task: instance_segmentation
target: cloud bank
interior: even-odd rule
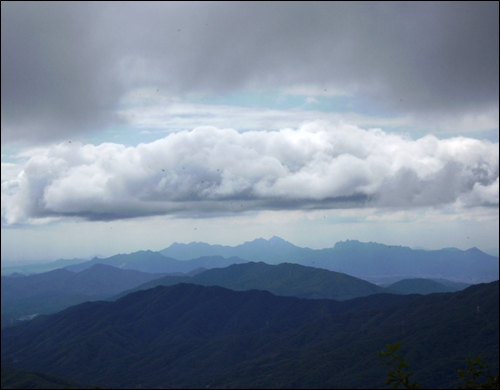
[[[309,122],[296,129],[287,128],[279,131],[251,131],[240,133],[232,129],[202,127],[170,134],[155,142],[129,147],[113,143],[96,145],[66,142],[36,151],[25,164],[21,173],[16,178],[2,182],[2,225],[13,225],[60,217],[77,217],[89,220],[112,220],[157,215],[172,215],[182,217],[216,216],[255,210],[323,209],[372,207],[408,209],[423,206],[438,206],[458,202],[466,207],[485,206],[499,207],[499,144],[461,137],[442,140],[430,135],[414,141],[401,135],[387,133],[379,129],[366,130],[350,125],[333,126],[324,122]]]

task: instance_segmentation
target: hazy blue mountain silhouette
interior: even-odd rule
[[[4,276],[10,275],[14,273],[18,273],[26,275],[38,273],[46,272],[72,265],[77,264],[88,261],[88,259],[75,258],[73,259],[60,259],[52,262],[44,263],[38,263],[28,264],[16,266],[9,266],[1,268],[1,274]]]
[[[274,237],[269,240],[259,239],[233,247],[200,243],[181,244],[175,243],[159,253],[181,260],[192,258],[203,255],[235,256],[241,259],[256,262],[265,262],[269,264],[278,264],[283,262],[296,263],[348,274],[360,278],[372,281],[377,281],[387,277],[436,279],[441,278],[469,283],[488,282],[498,279],[499,267],[499,259],[474,248],[464,251],[454,248],[448,248],[440,250],[415,250],[408,247],[387,245],[369,242],[365,243],[354,240],[336,243],[334,247],[318,250],[298,247],[278,237]]]
[[[498,280],[499,259],[484,253],[476,248],[463,251],[457,249],[451,250],[447,249],[441,250],[413,250],[409,247],[384,245],[375,243],[362,243],[358,241],[337,242],[333,249],[324,249],[315,252],[314,259],[316,266],[338,271],[369,280],[381,276],[396,275],[408,278],[441,278],[470,283],[486,282]]]
[[[120,254],[106,258],[97,258],[77,264],[66,266],[68,270],[79,271],[98,263],[110,265],[122,269],[132,269],[150,273],[187,273],[197,268],[219,268],[251,261],[271,264],[294,263],[343,273],[377,283],[391,283],[397,280],[412,278],[439,279],[448,279],[456,282],[475,283],[492,281],[498,279],[499,269],[499,259],[474,248],[464,251],[454,248],[447,248],[440,250],[417,250],[401,246],[393,246],[375,243],[364,243],[354,240],[336,243],[334,247],[318,250],[298,247],[278,237],[267,240],[260,238],[234,247],[201,243],[180,244],[175,243],[159,252],[148,251],[140,251],[128,254]]]
[[[499,287],[498,282],[476,285],[455,293],[420,295],[378,294],[346,301],[300,299],[292,297],[278,297],[266,291],[233,291],[220,287],[183,284],[167,287],[160,286],[130,294],[114,302],[89,302],[2,330],[2,364],[17,369],[41,371],[78,381],[114,388],[146,387],[239,388],[371,388],[383,385],[387,369],[378,364],[377,354],[387,343],[402,342],[402,352],[415,372],[415,379],[428,388],[448,388],[456,386],[457,367],[465,367],[464,357],[481,355],[496,375],[498,368]]]
[[[199,268],[206,268],[225,267],[232,264],[247,262],[246,261],[235,257],[229,258],[225,258],[221,256],[204,256],[186,261],[180,261],[170,257],[166,257],[159,252],[148,251],[140,251],[128,254],[120,254],[103,259],[95,258],[86,262],[66,267],[67,270],[73,271],[77,272],[90,267],[95,264],[104,264],[123,269],[136,270],[151,273],[173,273],[178,272],[187,273]]]
[[[298,247],[278,237],[275,236],[268,240],[261,238],[233,247],[229,246],[215,245],[211,245],[200,242],[194,242],[186,244],[175,243],[168,247],[160,251],[163,255],[180,260],[188,260],[203,256],[216,256],[231,257],[235,256],[248,261],[259,262],[261,261],[270,264],[277,264],[285,262],[295,263],[306,257],[314,251],[310,249]]]

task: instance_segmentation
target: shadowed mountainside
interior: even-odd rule
[[[104,387],[142,387],[317,388],[354,388],[383,386],[386,370],[378,364],[377,353],[388,343],[399,341],[404,345],[401,351],[416,372],[414,379],[428,387],[452,387],[457,385],[456,369],[465,365],[463,358],[481,354],[494,373],[498,370],[499,284],[495,282],[472,286],[460,292],[421,296],[381,294],[340,302],[332,300],[313,300],[275,296],[268,292],[255,290],[238,292],[215,286],[208,287],[188,284],[154,288],[130,294],[114,302],[88,302],[2,331],[2,363],[17,369],[42,371],[83,382],[92,382]]]
[[[41,372],[30,372],[21,370],[17,370],[1,365],[1,389],[66,389],[73,388],[71,389],[93,388],[96,386],[86,385],[61,377]]]

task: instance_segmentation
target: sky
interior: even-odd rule
[[[114,255],[141,250],[160,250],[175,242],[201,241],[213,244],[236,245],[261,237],[279,236],[299,246],[315,248],[333,247],[336,242],[351,239],[431,249],[476,247],[488,251],[499,247],[499,2],[265,2],[1,2],[1,254],[2,264]]]

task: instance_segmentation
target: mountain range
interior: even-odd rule
[[[165,274],[150,274],[134,270],[122,270],[111,266],[100,264],[96,264],[89,268],[77,273],[62,269],[58,269],[43,273],[21,277],[1,277],[1,305],[2,327],[24,316],[30,316],[47,313],[52,313],[73,305],[92,300],[97,300],[106,298],[149,281],[160,277]]]
[[[213,245],[200,242],[194,242],[186,244],[175,243],[159,252],[165,256],[174,258],[180,260],[188,260],[203,256],[222,256],[226,258],[234,256],[250,261],[257,262],[264,262],[270,264],[277,264],[285,262],[292,263],[298,263],[307,258],[316,251],[309,248],[304,248],[298,247],[278,237],[274,236],[268,240],[261,238],[232,247],[231,246]]]
[[[96,264],[103,264],[113,266],[122,269],[136,270],[149,273],[187,273],[198,268],[216,268],[225,267],[234,264],[243,263],[247,261],[236,257],[225,258],[219,255],[215,256],[203,256],[183,261],[162,255],[161,253],[148,250],[146,251],[140,251],[129,254],[120,254],[103,259],[97,257],[85,262],[65,267],[68,270],[76,272],[86,269]]]
[[[234,264],[228,267],[205,270],[198,268],[189,274],[151,274],[133,270],[120,269],[109,265],[97,264],[76,273],[63,268],[45,273],[21,277],[2,277],[2,327],[14,323],[20,319],[28,319],[40,314],[49,314],[86,301],[109,299],[113,300],[134,291],[147,289],[160,285],[167,286],[185,282],[203,285],[216,285],[236,290],[247,290],[252,289],[267,290],[278,295],[317,299],[322,298],[342,300],[379,293],[393,292],[360,279],[331,271],[293,264],[268,265],[262,262],[258,263]]]
[[[39,263],[19,265],[5,266],[1,266],[1,274],[4,276],[12,275],[14,273],[26,275],[39,273],[46,272],[65,267],[71,265],[80,263],[88,261],[88,259],[80,259],[77,258],[73,259],[61,259],[46,263]]]
[[[2,330],[2,366],[18,370],[40,371],[77,381],[111,388],[152,387],[187,388],[371,388],[383,386],[387,372],[376,355],[389,343],[402,342],[401,352],[415,373],[413,379],[430,388],[448,388],[457,386],[457,368],[465,368],[464,358],[480,355],[494,373],[498,372],[499,350],[499,281],[475,285],[458,292],[426,295],[379,294],[343,301],[276,296],[266,291],[235,291],[216,286],[204,286],[182,283],[167,287],[161,286],[129,294],[113,302],[88,302]]]
[[[498,259],[474,248],[464,251],[452,248],[436,251],[353,241],[339,242],[332,248],[317,250],[298,247],[278,237],[259,239],[233,247],[201,243],[175,244],[159,252],[142,251],[103,258],[62,260],[30,269],[40,271],[58,265],[58,269],[26,276],[17,271],[2,277],[2,387],[84,387],[83,382],[113,388],[145,387],[314,388],[371,388],[383,385],[387,371],[378,364],[377,353],[389,343],[402,342],[402,352],[415,372],[415,379],[429,387],[457,387],[456,370],[463,367],[463,358],[481,355],[493,373],[498,372],[499,348]],[[386,283],[382,288],[370,282]]]
[[[472,282],[492,281],[498,279],[498,258],[487,254],[476,248],[472,248],[465,251],[454,248],[447,248],[439,250],[430,250],[412,249],[408,247],[375,243],[363,243],[356,240],[350,240],[337,242],[334,247],[317,250],[298,247],[278,237],[275,236],[268,240],[260,238],[234,247],[194,242],[187,244],[175,243],[159,252],[164,255],[180,260],[187,260],[202,256],[218,256],[229,257],[234,256],[249,261],[276,264],[285,262],[317,267],[344,273],[369,280],[391,276],[397,276],[401,279],[411,277],[456,279],[457,281]]]
[[[78,271],[98,263],[110,265],[120,268],[152,273],[170,273],[179,272],[186,273],[201,267],[206,269],[226,267],[230,265],[248,262],[264,262],[269,264],[292,263],[340,272],[379,284],[393,283],[399,280],[412,278],[443,279],[472,284],[497,280],[499,272],[499,259],[474,248],[463,251],[455,248],[449,248],[438,250],[423,250],[400,246],[367,243],[351,240],[336,243],[334,247],[317,250],[298,247],[278,237],[267,240],[260,238],[234,247],[194,242],[189,244],[176,243],[158,252],[148,251],[140,251],[128,254],[121,254],[105,258],[96,258],[67,266],[67,270]]]
[[[166,276],[145,283],[130,290],[122,291],[115,299],[135,291],[143,290],[159,286],[170,286],[181,282],[209,286],[219,286],[238,291],[253,290],[265,290],[279,296],[292,296],[300,298],[345,300],[375,294],[393,292],[366,281],[348,275],[326,270],[303,266],[298,264],[283,263],[278,265],[270,265],[263,262],[256,263],[251,262],[242,264],[236,264],[223,268],[216,268],[205,271],[192,277],[172,276]]]

